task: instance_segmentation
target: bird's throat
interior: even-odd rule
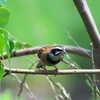
[[[49,55],[47,55],[47,61],[52,64],[56,64],[61,61],[61,59],[57,60],[55,60],[51,59]]]

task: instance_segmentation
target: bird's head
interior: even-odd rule
[[[54,46],[53,49],[52,47],[48,53],[51,59],[55,61],[59,60],[59,58],[60,60],[62,56],[63,57],[66,53],[65,48],[62,46]]]

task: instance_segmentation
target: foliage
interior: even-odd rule
[[[6,49],[6,50],[8,58],[9,63],[10,65],[10,54],[11,52],[14,48],[14,42],[10,35],[10,33],[6,30],[4,28],[8,22],[11,15],[10,11],[8,9],[1,6],[0,9],[0,53],[3,59],[3,54],[5,47]],[[4,73],[4,68],[3,70],[4,66],[3,68],[2,64],[0,64],[1,65],[0,68],[1,66],[0,71],[0,79],[1,79]],[[4,2],[2,1],[3,6],[4,4]]]
[[[4,73],[4,67],[0,62],[0,82],[2,78]]]

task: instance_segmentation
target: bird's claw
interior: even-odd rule
[[[48,71],[45,67],[44,69],[44,73],[47,77],[48,73]]]
[[[53,71],[55,71],[55,76],[59,74],[59,72],[57,68]]]

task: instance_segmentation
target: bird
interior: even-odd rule
[[[36,67],[37,68],[43,68],[44,70],[44,72],[47,76],[48,70],[47,72],[46,66],[54,66],[55,68],[55,75],[59,74],[58,73],[58,69],[55,65],[62,61],[64,57],[65,53],[66,55],[66,51],[64,47],[65,46],[54,45],[56,46],[44,46],[39,49],[37,53],[37,57],[39,58],[39,61]]]

